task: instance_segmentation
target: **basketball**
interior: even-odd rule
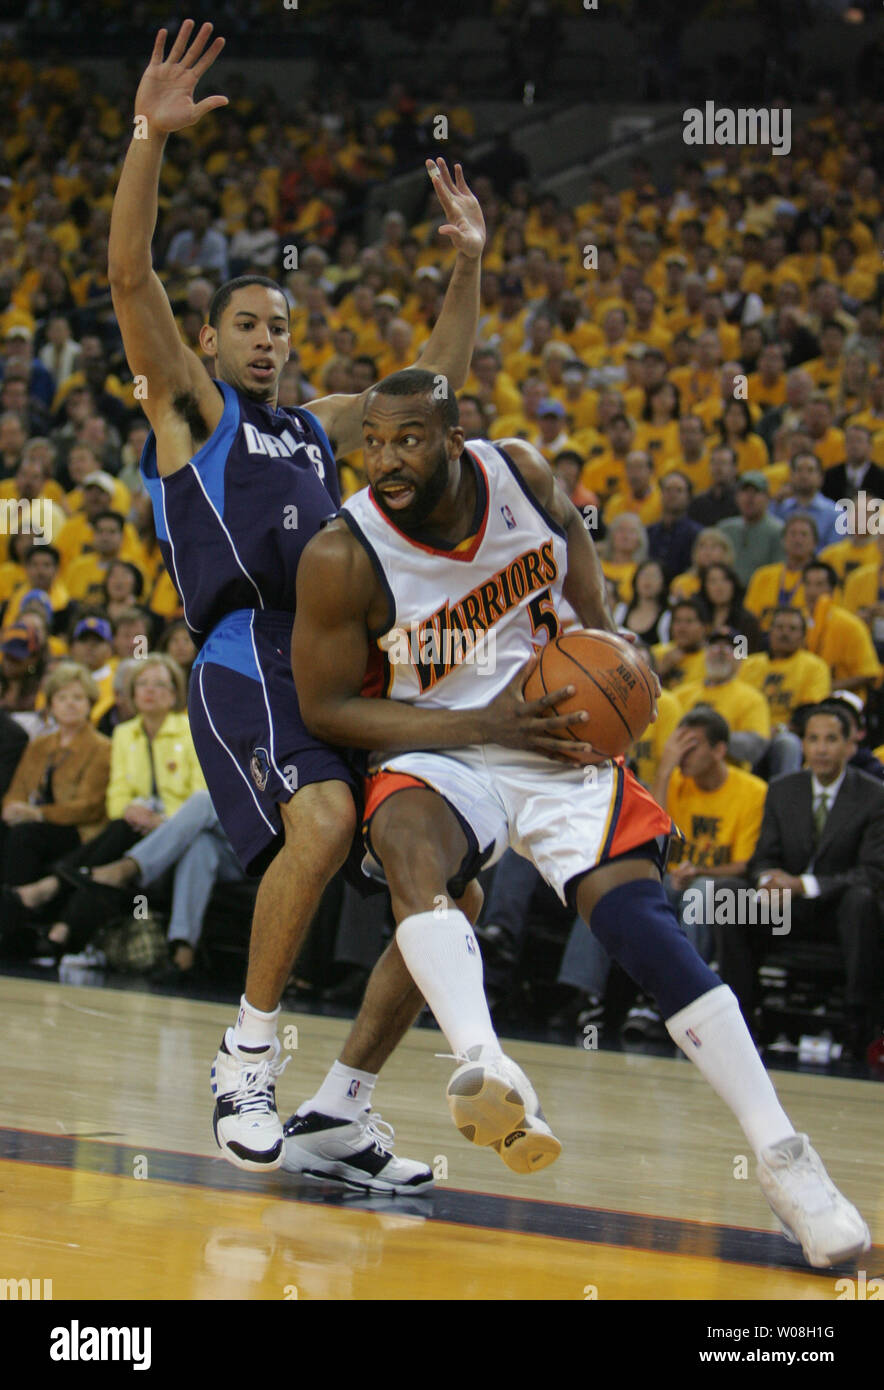
[[[650,722],[654,704],[653,682],[650,670],[631,644],[615,634],[598,630],[578,630],[559,635],[544,648],[539,662],[524,685],[525,700],[531,701],[569,685],[575,686],[575,694],[554,706],[557,714],[587,710],[589,723],[578,723],[561,732],[573,739],[590,743],[597,752],[612,757],[623,755],[635,739],[641,737]]]

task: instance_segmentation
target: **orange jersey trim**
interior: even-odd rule
[[[392,795],[399,791],[409,789],[422,789],[435,790],[431,785],[419,777],[399,772],[382,770],[368,776],[365,780],[365,807],[363,817],[363,829],[367,826],[377,809]]]
[[[601,864],[662,835],[668,836],[678,833],[671,817],[654,799],[649,792],[627,768],[619,767],[618,785],[600,858]]]

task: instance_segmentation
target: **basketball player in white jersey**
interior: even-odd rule
[[[817,1267],[847,1260],[870,1246],[869,1233],[859,1213],[835,1188],[805,1135],[796,1133],[761,1062],[732,992],[709,970],[683,935],[660,882],[672,821],[619,762],[599,761],[593,772],[531,752],[479,744],[480,707],[511,682],[541,639],[555,636],[563,596],[587,626],[611,627],[592,541],[539,453],[521,440],[465,443],[454,399],[437,400],[431,375],[413,369],[388,377],[369,394],[363,417],[363,449],[370,487],[351,498],[338,518],[310,542],[299,570],[293,654],[303,719],[314,734],[336,744],[374,750],[364,824],[369,859],[382,866],[393,900],[403,995],[412,977],[429,1004],[459,1063],[447,1087],[453,1121],[470,1140],[521,1156],[525,1171],[551,1163],[561,1147],[541,1115],[531,1084],[499,1047],[485,1001],[478,944],[468,920],[454,903],[462,884],[510,845],[530,860],[564,900],[575,906],[608,951],[661,1007],[671,1036],[731,1109],[757,1154],[760,1184],[784,1231]]]

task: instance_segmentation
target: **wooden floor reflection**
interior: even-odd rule
[[[443,1097],[450,1062],[437,1059],[439,1035],[415,1031],[391,1061],[376,1092],[376,1106],[396,1126],[398,1151],[434,1162],[441,1176],[433,1194],[411,1199],[374,1199],[281,1173],[260,1177],[240,1173],[218,1158],[212,1135],[208,1069],[230,1009],[219,1005],[0,977],[0,1007],[6,1025],[7,1053],[0,1120],[0,1278],[51,1279],[54,1299],[789,1299],[832,1300],[840,1271],[812,1271],[778,1234],[754,1178],[743,1137],[727,1113],[688,1062],[516,1043],[511,1050],[531,1076],[566,1147],[560,1162],[543,1174],[519,1178],[493,1154],[468,1145],[451,1127]],[[884,1236],[883,1120],[880,1089],[873,1083],[780,1073],[774,1079],[796,1127],[807,1129],[835,1179],[862,1209],[878,1241]],[[294,1061],[282,1078],[280,1104],[287,1112],[316,1087],[346,1036],[346,1022],[286,1014]],[[884,1253],[879,1246],[863,1258],[869,1277],[884,1274]]]

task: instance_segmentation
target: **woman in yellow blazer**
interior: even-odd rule
[[[99,692],[87,668],[72,662],[63,662],[50,674],[45,686],[46,705],[58,728],[27,744],[2,802],[2,818],[7,828],[2,881],[9,884],[26,883],[39,877],[56,858],[95,836],[106,824],[105,800],[110,766],[110,741],[92,727],[89,715]]]
[[[180,666],[169,656],[155,652],[134,665],[130,686],[137,717],[115,727],[111,742],[110,773],[106,797],[107,826],[94,840],[56,862],[54,873],[16,890],[26,909],[52,919],[45,943],[49,951],[78,950],[114,911],[113,891],[92,885],[88,868],[117,860],[144,835],[175,813],[194,791],[206,789],[184,710],[185,684]]]
[[[107,814],[111,821],[120,819],[145,833],[176,812],[194,791],[207,789],[192,742],[187,715],[183,708],[185,697],[184,677],[179,664],[165,654],[153,653],[139,663],[133,672],[132,695],[137,713],[136,717],[117,726],[112,735],[111,768],[107,796]],[[141,804],[146,801],[152,802],[150,808]],[[91,864],[105,861],[91,858]]]

